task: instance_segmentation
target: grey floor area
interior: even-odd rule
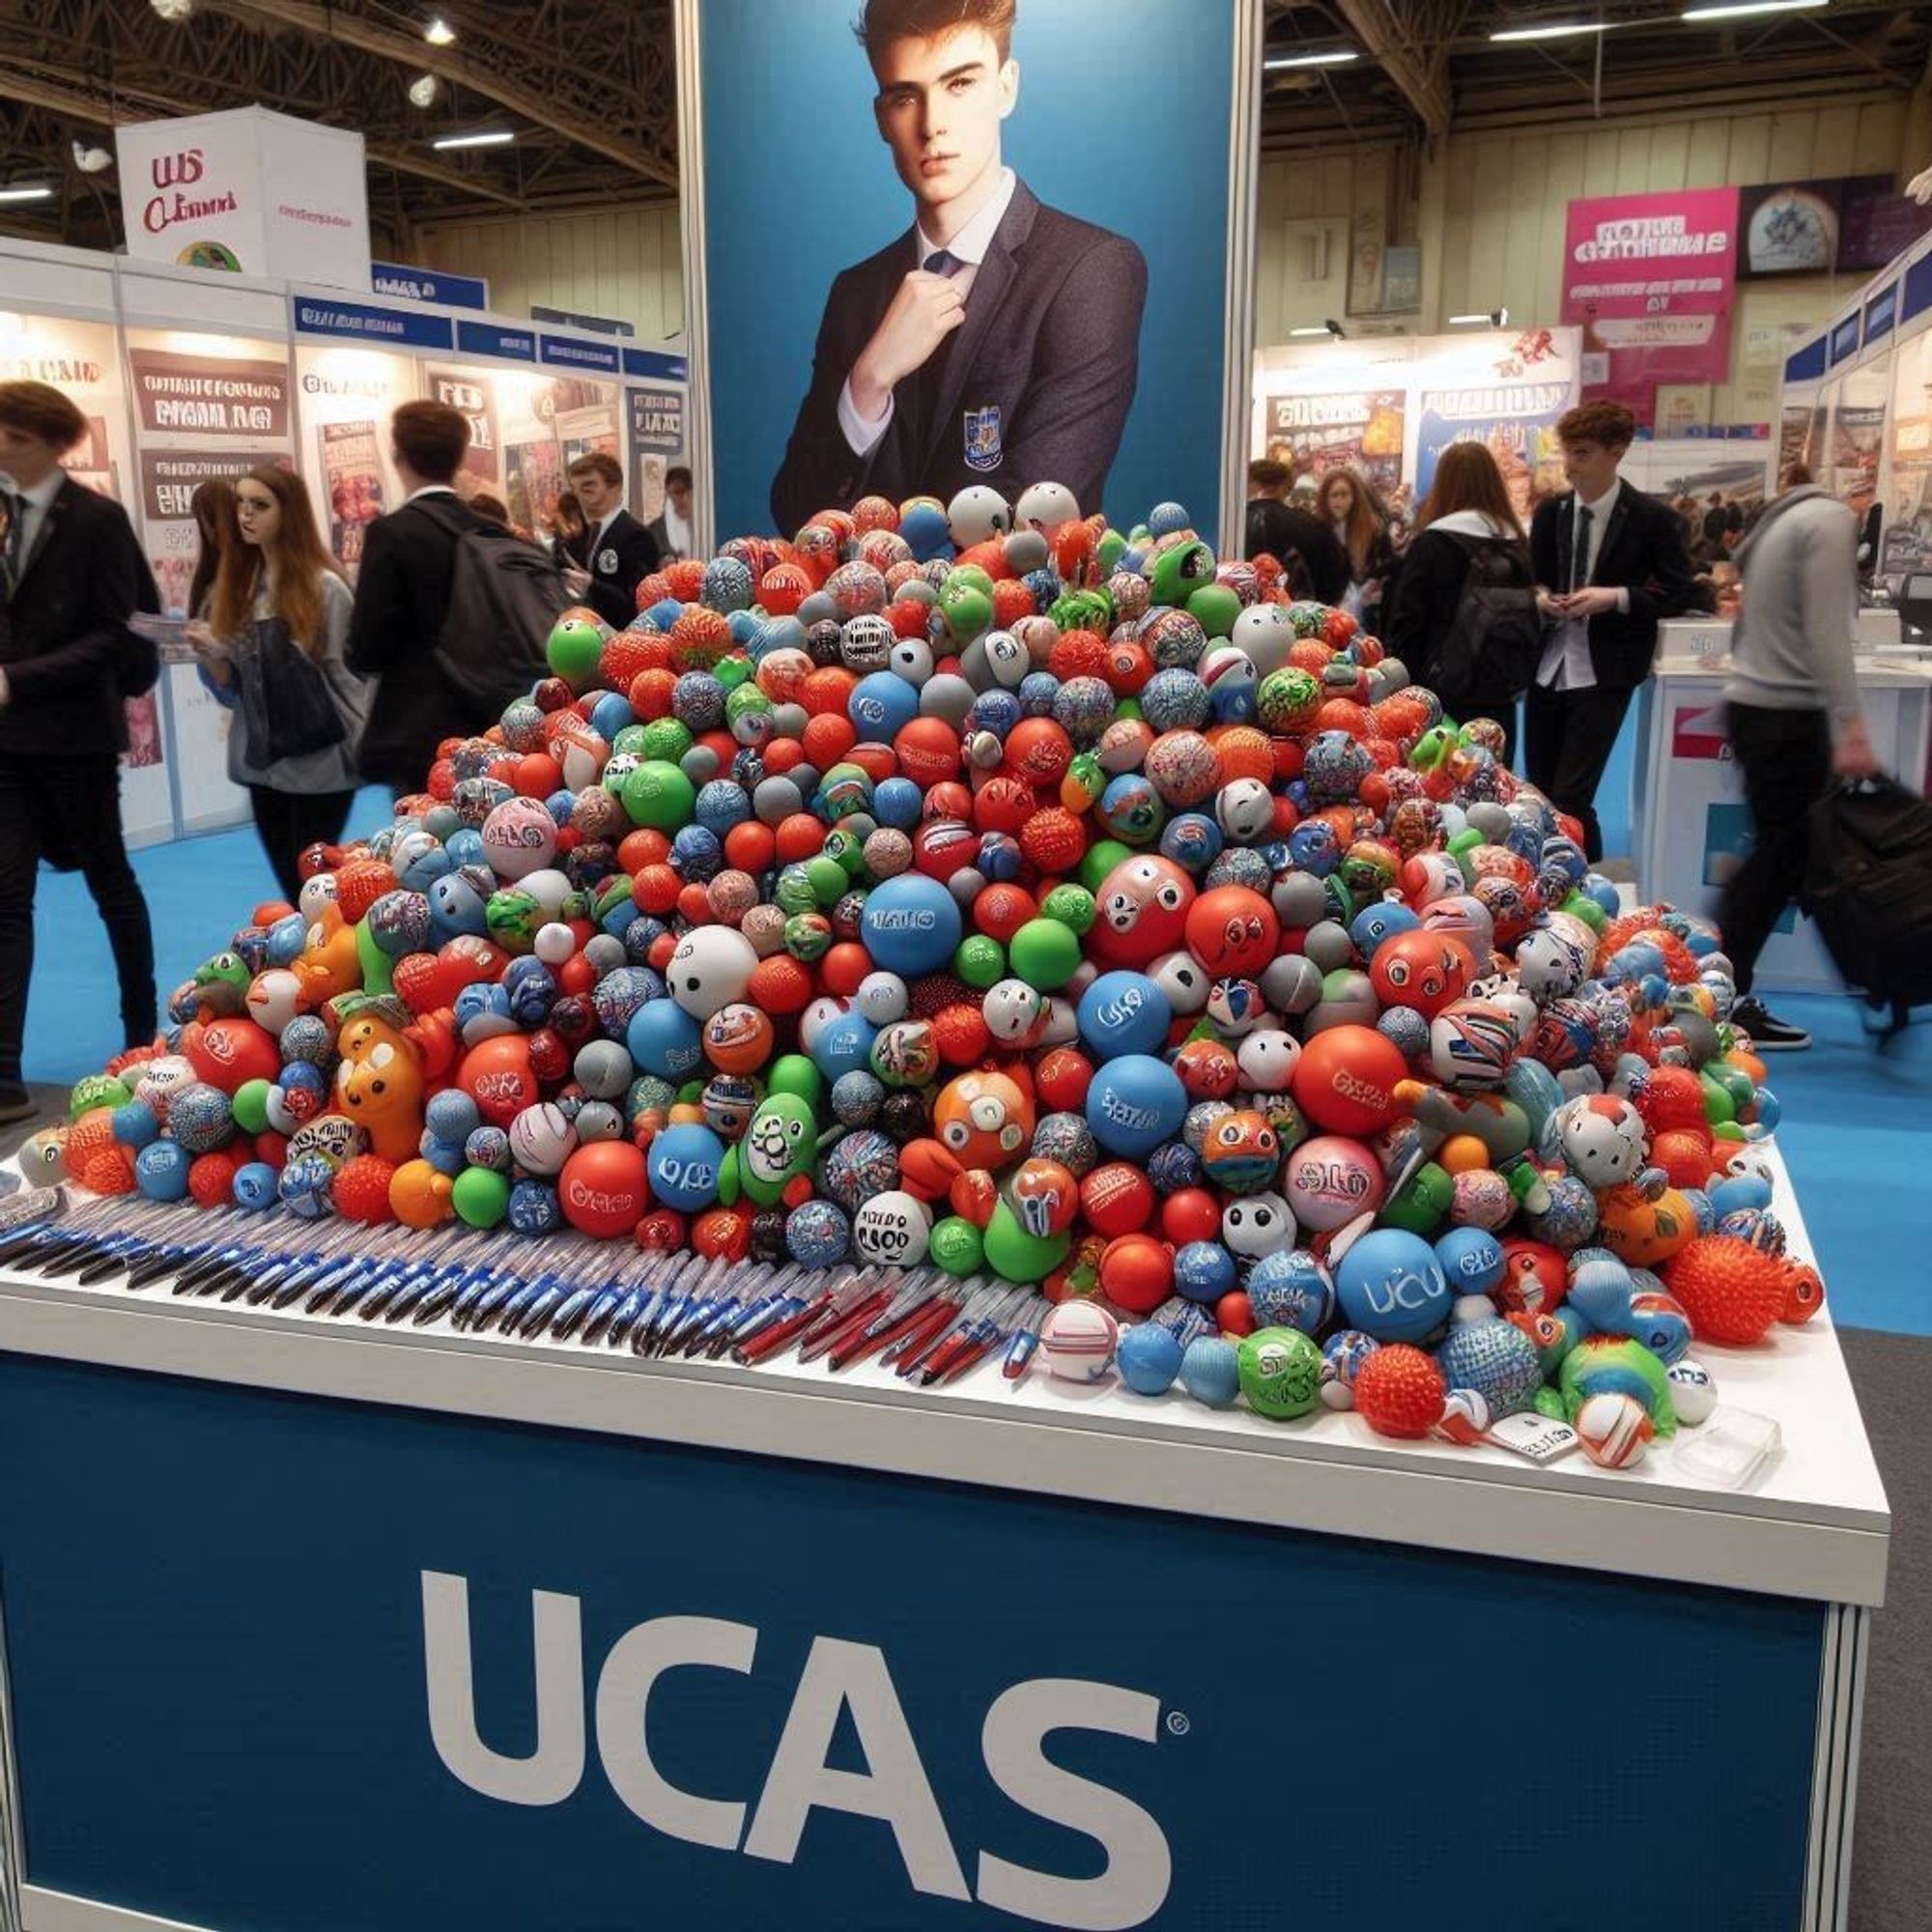
[[[1932,1339],[1846,1327],[1839,1334],[1894,1517],[1887,1606],[1874,1617],[1858,1798],[1851,1932],[1914,1932],[1932,1924],[1932,1833],[1927,1830],[1928,1804],[1932,1804],[1932,1423],[1928,1419],[1924,1391],[1932,1385]],[[59,1118],[64,1090],[34,1088],[49,1118]],[[14,1151],[27,1128],[0,1129],[0,1157]]]

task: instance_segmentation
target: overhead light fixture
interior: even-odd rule
[[[1288,332],[1291,338],[1318,337],[1326,336],[1329,332],[1326,325],[1293,327]]]
[[[1729,0],[1728,4],[1696,7],[1683,12],[1679,18],[1687,22],[1702,22],[1762,14],[1815,10],[1829,5],[1831,0]]]
[[[457,38],[455,30],[440,14],[432,17],[423,30],[423,39],[433,46],[443,47],[454,43]]]
[[[434,74],[425,73],[412,78],[407,89],[408,99],[417,108],[426,109],[432,105],[438,95],[440,83]]]
[[[51,199],[54,191],[51,185],[43,184],[13,185],[0,187],[0,204],[11,204],[36,202]]]
[[[104,148],[89,144],[77,138],[71,142],[71,156],[75,167],[84,174],[93,175],[104,171],[112,165],[113,156]]]
[[[447,151],[498,146],[511,143],[515,138],[514,131],[498,129],[444,136],[434,140],[431,145],[438,151]]]
[[[1269,56],[1264,60],[1264,71],[1279,71],[1292,69],[1335,66],[1352,63],[1360,57],[1358,51],[1351,48],[1338,48],[1308,53]]]
[[[176,23],[185,20],[193,14],[196,0],[148,0],[152,10],[165,21]]]
[[[1509,317],[1506,306],[1490,311],[1452,315],[1447,319],[1449,327],[1462,327],[1465,326],[1501,327],[1507,326]]]
[[[1605,33],[1617,23],[1608,21],[1590,22],[1556,22],[1495,30],[1488,36],[1492,43],[1525,43]]]

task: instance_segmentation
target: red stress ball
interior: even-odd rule
[[[1781,1260],[1731,1235],[1697,1236],[1681,1249],[1663,1269],[1664,1284],[1689,1314],[1698,1339],[1747,1346],[1760,1341],[1784,1313],[1788,1293]]]
[[[389,1198],[395,1164],[372,1153],[354,1156],[339,1169],[331,1184],[330,1197],[336,1213],[345,1219],[375,1225],[393,1220]]]
[[[1398,1343],[1384,1345],[1371,1352],[1357,1371],[1353,1387],[1354,1406],[1376,1433],[1397,1439],[1422,1439],[1441,1417],[1448,1385],[1433,1358],[1417,1348]]]

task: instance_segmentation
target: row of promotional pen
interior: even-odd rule
[[[956,1279],[934,1269],[815,1270],[629,1249],[615,1257],[607,1243],[548,1240],[539,1249],[503,1231],[411,1231],[336,1221],[320,1227],[233,1210],[184,1215],[171,1206],[99,1200],[70,1213],[63,1190],[43,1187],[8,1200],[0,1232],[0,1267],[84,1287],[111,1287],[417,1328],[440,1321],[462,1333],[629,1350],[639,1356],[759,1364],[788,1353],[838,1371],[873,1358],[920,1388],[947,1385],[997,1353],[1005,1379],[1017,1383],[1031,1366],[1049,1303],[1037,1291],[982,1278]]]

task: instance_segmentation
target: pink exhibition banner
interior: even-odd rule
[[[1568,203],[1560,320],[1583,327],[1583,351],[1608,354],[1609,382],[1589,386],[1600,394],[1661,382],[1686,384],[1722,382],[1728,378],[1730,319],[1734,298],[1739,193],[1735,186],[1575,199]]]

